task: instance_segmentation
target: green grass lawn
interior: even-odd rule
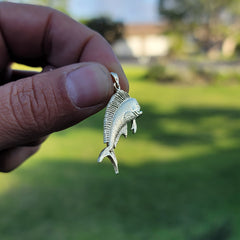
[[[70,129],[54,134],[44,143],[40,152],[11,174],[0,174],[0,239],[9,240],[23,239],[28,240],[76,240],[80,239],[89,240],[120,240],[124,239],[135,240],[226,240],[240,240],[240,90],[240,86],[211,86],[199,87],[160,85],[150,82],[143,78],[145,70],[138,67],[125,66],[125,70],[130,81],[130,94],[140,102],[144,115],[137,120],[138,128],[136,135],[129,134],[127,139],[121,138],[116,149],[116,154],[119,160],[120,174],[116,176],[108,159],[101,164],[97,163],[98,154],[104,148],[102,130],[104,111]]]

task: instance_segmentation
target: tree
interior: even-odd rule
[[[95,18],[85,22],[87,26],[101,34],[110,44],[112,44],[117,40],[122,38],[123,36],[124,26],[122,22],[115,22],[110,19],[111,18],[105,17],[98,17],[100,18]]]
[[[202,50],[207,51],[213,46],[218,43],[222,42],[230,35],[234,35],[240,28],[238,23],[239,21],[239,8],[240,4],[239,0],[216,0],[212,1],[206,0],[159,0],[159,12],[162,17],[169,23],[173,30],[181,34],[188,34],[195,40]]]

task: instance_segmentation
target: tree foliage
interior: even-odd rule
[[[212,1],[206,0],[159,0],[159,13],[165,18],[172,23],[180,21],[184,21],[185,24],[197,23],[198,24],[204,24],[211,23],[217,20],[220,23],[232,21],[236,18],[239,13],[240,0],[216,0]]]
[[[95,18],[88,21],[86,21],[86,25],[92,29],[96,31],[102,35],[110,44],[112,44],[117,40],[122,38],[123,36],[124,26],[122,22],[116,22],[107,17],[98,17],[100,18]]]
[[[240,28],[238,23],[239,21],[239,14],[240,0],[216,0],[212,1],[206,0],[159,0],[159,12],[162,17],[169,23],[173,30],[179,33],[183,34],[187,34],[191,36],[199,45],[203,50],[207,50],[216,44],[221,42],[225,39],[230,35],[234,35],[238,32]]]

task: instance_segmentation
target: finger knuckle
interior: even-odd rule
[[[51,112],[49,108],[47,99],[44,92],[35,88],[34,77],[30,77],[25,81],[21,81],[13,83],[11,88],[10,99],[10,104],[13,117],[15,121],[19,128],[24,130],[25,133],[29,131],[32,133],[35,131],[43,130],[46,129],[48,120],[51,114]]]

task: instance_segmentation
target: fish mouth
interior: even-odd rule
[[[136,111],[135,114],[137,116],[139,116],[143,114],[143,112],[139,110],[140,111]]]
[[[135,117],[139,117],[138,116],[142,115],[143,112],[139,110],[135,111],[133,113]]]

